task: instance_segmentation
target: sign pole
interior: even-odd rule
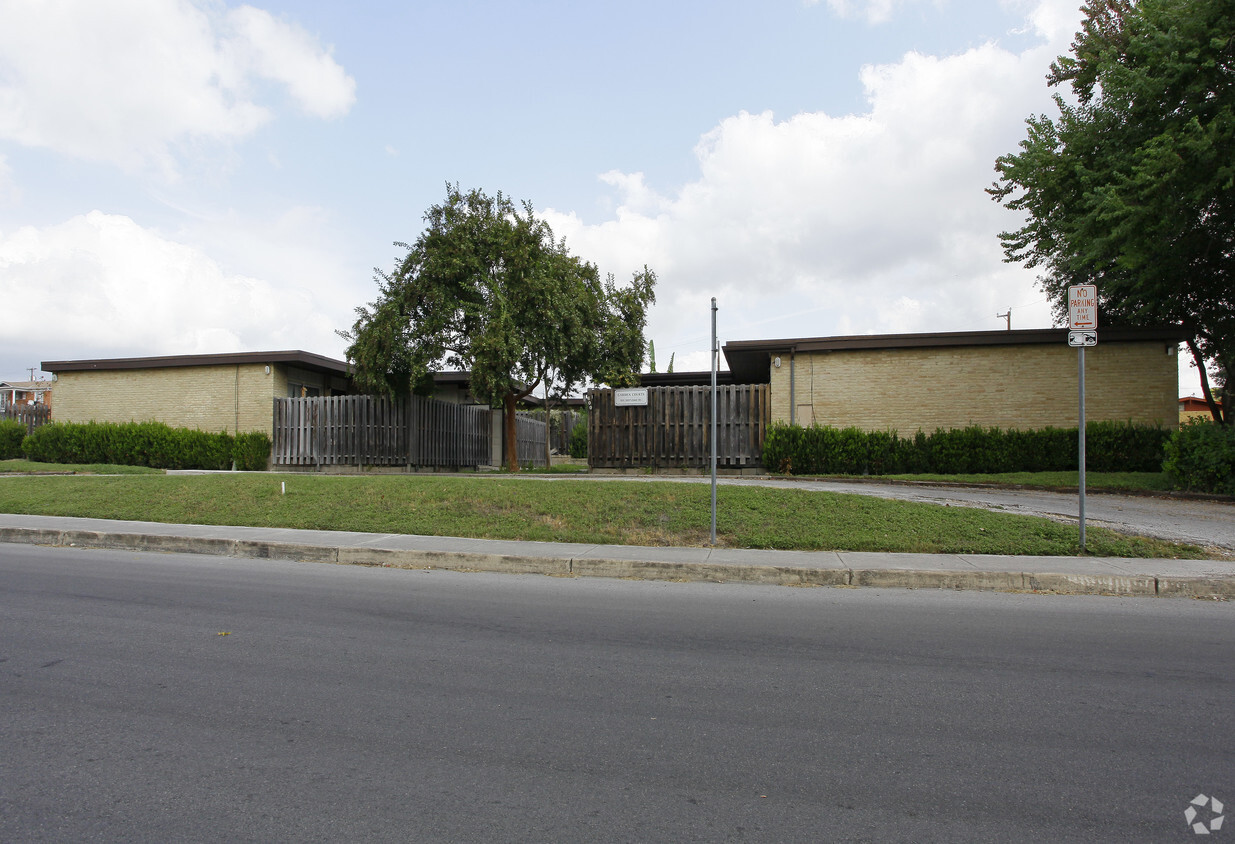
[[[1079,543],[1081,556],[1086,553],[1086,521],[1085,506],[1086,484],[1086,425],[1085,402],[1085,347],[1097,345],[1098,311],[1098,301],[1096,285],[1091,284],[1069,285],[1068,292],[1069,326],[1069,344],[1078,348],[1078,403],[1079,409],[1078,442]]]
[[[711,465],[711,514],[710,541],[712,546],[716,546],[717,512],[717,376],[718,358],[717,335],[717,308],[716,299],[714,296],[711,300],[711,451],[710,459]]]
[[[1085,347],[1081,345],[1078,349],[1079,370],[1078,374],[1079,392],[1079,428],[1078,441],[1079,463],[1079,538],[1081,555],[1086,554],[1086,513],[1085,508],[1086,498],[1086,424],[1085,401]]]

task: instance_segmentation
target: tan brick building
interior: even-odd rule
[[[348,364],[304,351],[267,352],[42,362],[42,370],[53,373],[56,399],[55,420],[63,422],[105,422],[160,421],[175,427],[194,428],[211,432],[272,432],[274,397],[338,395],[352,391]]]
[[[726,343],[724,353],[736,383],[770,383],[772,421],[898,431],[902,435],[969,426],[1029,429],[1076,426],[1078,415],[1078,350],[1067,345],[1067,329],[1026,330],[808,338]],[[1128,421],[1169,426],[1178,425],[1178,345],[1183,337],[1177,329],[1106,329],[1099,331],[1099,345],[1086,349],[1086,419]]]

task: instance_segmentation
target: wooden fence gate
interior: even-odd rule
[[[590,409],[588,416],[588,462],[593,468],[707,468],[710,464],[711,387],[648,387],[648,405],[636,407],[615,407],[613,389],[594,390],[589,393]],[[763,443],[770,417],[768,385],[723,385],[717,388],[717,440],[718,466],[728,468],[753,468],[761,466]]]
[[[12,405],[0,402],[0,419],[14,419],[27,427],[27,434],[32,434],[34,429],[50,421],[51,409],[49,405],[44,404],[22,405]]]
[[[545,467],[545,455],[545,439],[547,435],[547,426],[545,421],[534,414],[519,411],[516,415],[516,443],[519,466]]]
[[[358,395],[326,397],[274,399],[272,466],[325,466],[340,465],[458,467],[488,465],[492,462],[490,409],[483,407],[459,405],[416,396],[399,399]]]

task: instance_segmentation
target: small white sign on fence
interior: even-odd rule
[[[647,388],[614,389],[614,403],[616,407],[640,407],[648,405],[648,392]]]

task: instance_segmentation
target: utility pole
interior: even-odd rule
[[[1001,314],[995,314],[996,318],[1005,318],[1006,320],[1007,330],[1011,331],[1011,309],[1009,305],[1008,312]]]
[[[711,446],[710,460],[711,468],[711,509],[710,542],[712,546],[716,546],[717,506],[717,376],[719,349],[717,338],[717,303],[714,296],[711,300],[711,428],[710,434]]]

